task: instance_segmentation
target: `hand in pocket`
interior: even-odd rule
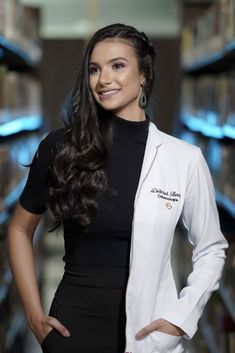
[[[178,337],[178,336],[182,336],[186,333],[179,327],[178,327],[164,319],[160,318],[160,319],[152,321],[151,323],[144,327],[136,334],[136,338],[138,339],[142,338],[150,333],[154,331],[159,331],[166,334]]]
[[[56,318],[52,316],[46,316],[46,315],[38,322],[33,324],[32,327],[33,332],[40,345],[41,345],[44,340],[49,333],[54,329],[58,331],[61,335],[65,337],[69,337],[70,333],[66,327]]]

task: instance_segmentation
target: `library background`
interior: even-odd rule
[[[229,243],[226,262],[219,290],[213,294],[199,323],[199,328],[190,345],[190,353],[235,353],[235,189],[235,0],[202,1],[160,0],[142,2],[134,0],[114,2],[90,0],[67,1],[19,0],[0,0],[0,353],[40,353],[40,348],[27,325],[12,277],[7,257],[6,232],[8,221],[26,181],[28,170],[24,165],[30,163],[40,141],[49,131],[63,126],[59,116],[59,110],[74,81],[79,65],[83,48],[89,35],[99,27],[116,22],[132,24],[149,35],[157,51],[156,70],[157,79],[153,94],[156,104],[152,109],[156,117],[155,122],[159,129],[199,146],[207,160],[214,182],[222,230]],[[54,291],[63,271],[63,238],[47,232],[48,225],[52,225],[49,210],[39,223],[34,238],[35,259],[39,288],[45,310],[49,307]],[[172,249],[172,261],[176,264],[175,279],[180,289],[185,285],[187,277],[191,270],[190,256],[192,250],[180,225],[178,225]]]

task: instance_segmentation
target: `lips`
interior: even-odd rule
[[[115,94],[119,92],[121,90],[119,89],[113,89],[111,90],[100,91],[97,93],[101,96],[110,96]]]

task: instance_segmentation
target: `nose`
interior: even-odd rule
[[[102,69],[100,72],[99,79],[99,83],[102,85],[108,84],[112,82],[112,75],[108,69]]]

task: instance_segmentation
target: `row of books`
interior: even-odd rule
[[[34,133],[30,133],[27,137],[20,137],[14,141],[0,144],[0,212],[4,211],[6,207],[5,200],[9,193],[16,188],[28,172],[28,168],[23,166],[30,163],[40,141],[40,136]]]
[[[182,82],[182,88],[181,103],[185,114],[190,114],[204,120],[210,124],[221,126],[225,124],[229,124],[235,127],[235,72],[232,71],[227,73],[222,73],[214,76],[212,75],[205,75],[194,78],[187,76],[185,76]]]
[[[8,121],[18,116],[33,114],[40,114],[41,104],[41,86],[39,82],[36,78],[31,75],[26,74],[13,71],[8,71],[6,66],[2,65],[0,67],[0,123]]]
[[[24,48],[24,49],[29,50],[34,46],[38,46],[39,42],[39,26],[40,14],[39,9],[35,7],[25,6],[22,5],[19,0],[0,0],[0,36],[2,36],[13,42],[18,44]]]
[[[192,63],[215,52],[221,52],[227,43],[232,43],[235,39],[235,4],[234,0],[215,0],[208,10],[207,9],[203,15],[191,21],[183,28],[182,35],[182,60],[185,65]]]
[[[235,148],[234,143],[222,143],[218,140],[205,138],[206,137],[200,135],[194,136],[196,135],[187,131],[187,134],[182,133],[181,138],[198,146],[201,148],[202,152],[206,159],[212,175],[214,184],[216,189],[235,205],[235,175],[234,171],[235,169]]]

